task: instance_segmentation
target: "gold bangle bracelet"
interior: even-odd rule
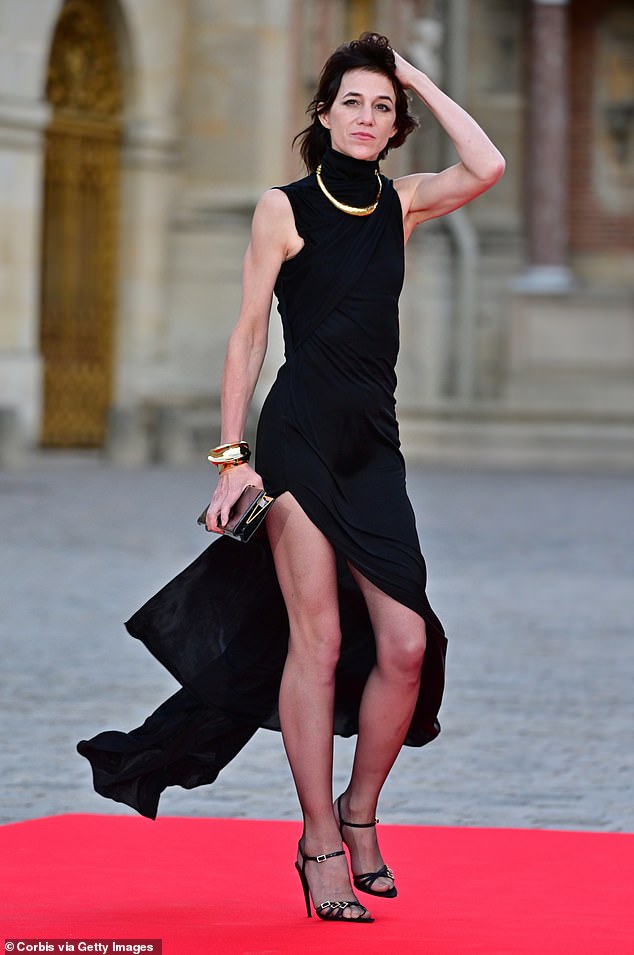
[[[217,465],[219,476],[227,470],[242,465],[240,464],[248,463],[244,460],[237,460],[235,461],[226,461],[221,464]]]
[[[213,449],[208,452],[208,461],[217,466],[224,463],[234,461],[239,461],[239,463],[246,463],[250,459],[251,453],[248,443],[244,441],[223,445]]]

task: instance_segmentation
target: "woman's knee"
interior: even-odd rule
[[[377,642],[378,647],[377,660],[379,667],[388,673],[405,678],[418,679],[423,662],[426,644],[426,634],[423,620],[414,627],[409,627],[405,630],[397,629],[381,635]]]

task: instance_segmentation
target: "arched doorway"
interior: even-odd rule
[[[40,344],[44,365],[44,402],[41,444],[51,447],[97,447],[103,443],[107,410],[111,400],[116,284],[122,91],[121,71],[113,27],[103,0],[66,0],[55,28],[49,64],[46,94],[54,112],[46,133],[42,243]]]

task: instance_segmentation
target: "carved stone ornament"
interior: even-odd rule
[[[98,0],[67,0],[58,20],[53,39],[46,89],[47,98],[56,111],[60,110],[93,115],[97,117],[114,117],[120,113],[122,105],[122,92],[116,50],[114,45],[111,26],[106,19],[103,3]]]

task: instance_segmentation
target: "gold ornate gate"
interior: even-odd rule
[[[374,3],[370,0],[349,0],[346,4],[346,9],[345,40],[356,38],[363,32],[372,29],[374,17]]]
[[[67,0],[56,26],[49,64],[46,95],[54,110],[46,135],[41,294],[41,351],[44,363],[44,408],[41,444],[59,447],[96,447],[103,442],[106,415],[111,396],[118,232],[118,191],[122,93],[121,77],[112,28],[104,12],[104,0]]]

